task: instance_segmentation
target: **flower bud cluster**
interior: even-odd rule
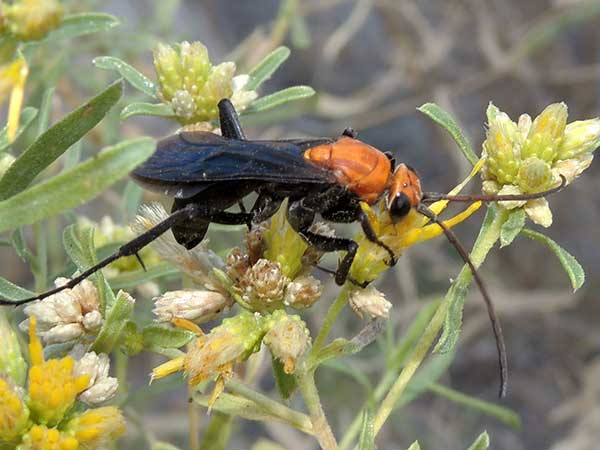
[[[560,184],[562,175],[569,184],[590,165],[593,158],[593,152],[600,144],[600,118],[578,121],[567,124],[567,106],[563,103],[556,103],[549,106],[532,121],[530,116],[523,114],[516,123],[492,104],[487,109],[488,126],[487,137],[483,144],[483,156],[486,161],[482,171],[484,193],[501,195],[514,194],[526,194],[542,192]],[[512,202],[502,202],[500,205],[508,209],[522,207],[534,222],[543,226],[551,226],[552,216],[547,200],[542,198],[528,201]]]
[[[86,352],[86,348],[79,344],[73,348],[70,354],[75,361],[73,372],[74,376],[89,376],[89,381],[86,389],[79,394],[78,399],[87,405],[94,406],[102,404],[112,399],[116,395],[118,388],[118,382],[116,378],[109,376],[109,371],[110,363],[108,355],[103,353],[99,354],[95,352]]]
[[[159,95],[163,101],[171,105],[178,120],[183,124],[190,124],[209,121],[218,117],[217,103],[224,98],[230,98],[238,112],[244,110],[257,96],[256,92],[244,89],[249,80],[248,75],[233,76],[237,70],[234,62],[224,62],[214,67],[210,61],[207,49],[202,43],[184,41],[175,46],[159,44],[154,53],[154,64],[160,87]]]

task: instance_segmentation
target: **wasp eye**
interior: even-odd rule
[[[406,194],[400,191],[392,201],[389,207],[389,212],[391,217],[394,222],[399,220],[408,214],[411,208],[410,200]]]

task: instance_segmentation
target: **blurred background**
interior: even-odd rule
[[[151,52],[158,42],[201,41],[208,47],[213,62],[235,60],[241,74],[279,45],[288,45],[293,52],[287,63],[262,88],[261,95],[295,84],[311,85],[318,93],[312,100],[278,110],[258,121],[247,120],[246,133],[253,138],[336,136],[348,125],[356,129],[363,141],[390,152],[419,171],[425,190],[446,192],[467,174],[470,166],[443,130],[415,110],[424,102],[434,102],[453,114],[478,152],[485,137],[485,109],[490,101],[516,120],[521,113],[537,114],[547,105],[561,100],[569,105],[569,121],[600,115],[600,1],[557,0],[314,0],[133,0],[129,1],[66,1],[67,11],[105,11],[123,20],[118,29],[56,49],[53,61],[38,61],[27,88],[30,100],[42,94],[45,80],[61,77],[54,99],[54,121],[105,85],[114,75],[93,67],[91,59],[101,55],[118,56],[154,79]],[[379,449],[404,449],[418,438],[423,449],[465,449],[484,428],[490,435],[493,449],[596,450],[600,441],[600,310],[598,299],[600,264],[600,165],[595,162],[580,180],[550,200],[555,224],[545,232],[571,252],[587,270],[587,283],[574,295],[567,277],[548,249],[522,237],[510,248],[492,252],[482,270],[502,319],[509,353],[510,380],[509,395],[501,403],[521,416],[521,428],[514,428],[429,390],[395,412],[378,437]],[[377,284],[394,304],[390,321],[399,333],[408,326],[425,300],[441,297],[461,267],[458,256],[442,237],[432,242],[414,247]],[[464,329],[455,360],[438,382],[477,398],[496,402],[497,372],[495,348],[483,303],[474,288],[466,307]],[[187,395],[179,389],[157,398],[133,400],[130,410],[161,440],[187,445]],[[317,379],[330,420],[337,430],[345,430],[363,402],[363,390],[356,381],[338,370],[322,368]],[[157,118],[134,118],[119,124],[118,111],[92,133],[82,150],[88,154],[123,137],[150,135],[158,138],[176,130],[175,126]],[[248,449],[261,437],[286,443],[288,450],[312,449],[313,443],[288,427],[237,421],[231,448]],[[347,362],[375,383],[385,362],[377,344]],[[0,248],[2,276],[28,287],[31,276],[11,248]],[[123,185],[119,185],[79,211],[94,220],[114,214]],[[146,385],[148,372],[161,358],[134,358],[132,389]],[[466,245],[472,244],[484,215],[480,212],[455,230]],[[350,337],[362,324],[348,310],[334,334]],[[237,245],[241,236],[232,232],[212,236],[215,247]],[[328,305],[322,304],[308,314],[309,324],[317,327]],[[260,380],[265,390],[275,390],[268,370]],[[129,448],[142,448],[142,438],[132,436]],[[140,96],[129,89],[123,105]],[[329,296],[333,299],[336,287],[328,280]],[[59,241],[50,252],[62,253]],[[470,189],[480,188],[477,180]]]

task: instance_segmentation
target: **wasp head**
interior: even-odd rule
[[[422,195],[420,181],[415,171],[405,164],[400,164],[396,169],[392,175],[386,203],[387,208],[393,221],[396,222],[406,216],[412,208],[417,207],[421,201]]]

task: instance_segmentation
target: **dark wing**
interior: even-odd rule
[[[190,183],[200,185],[213,182],[242,180],[266,182],[278,182],[325,183],[333,181],[331,172],[304,160],[303,153],[307,148],[327,142],[328,140],[258,141],[246,141],[227,139],[211,133],[201,132],[183,132],[160,141],[154,154],[145,162],[132,172],[132,177],[145,185],[156,184],[157,189]]]

